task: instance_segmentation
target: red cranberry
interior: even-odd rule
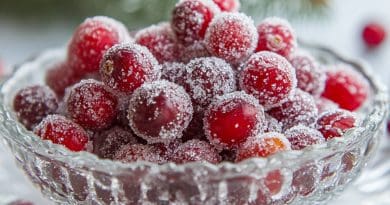
[[[222,10],[220,11],[232,12],[236,12],[238,11],[240,7],[240,3],[239,0],[213,0],[216,5]]]
[[[297,89],[294,94],[287,99],[287,101],[283,102],[280,106],[274,107],[267,111],[270,115],[280,121],[283,125],[284,130],[292,127],[299,124],[307,126],[310,126],[314,124],[316,119],[318,115],[318,111],[313,97],[309,94],[301,90]]]
[[[169,23],[162,23],[160,24],[151,26],[141,30],[137,33],[135,37],[135,41],[139,44],[144,46],[148,48],[149,50],[156,58],[160,63],[167,62],[172,62],[176,61],[179,57],[179,46],[176,39],[175,35],[173,32]]]
[[[71,88],[66,100],[67,110],[70,116],[75,122],[88,129],[97,130],[104,129],[110,126],[115,119],[117,115],[117,98],[101,83],[97,81],[91,79],[89,80],[83,80],[79,83],[75,85]]]
[[[14,98],[13,107],[20,122],[28,129],[32,129],[44,118],[48,115],[56,112],[58,107],[57,99],[55,94],[49,87],[45,86],[37,85],[33,85],[35,86],[30,86],[22,89],[18,91]]]
[[[126,42],[131,41],[126,28],[122,23],[110,18],[101,16],[91,18],[87,18],[76,30],[68,46],[68,61],[73,70],[81,75],[88,73],[99,71],[99,63],[105,51],[117,43]]]
[[[287,60],[281,56],[277,54],[266,51],[254,53],[243,66],[243,69],[240,74],[240,87],[246,92],[255,96],[263,106],[267,108],[274,107],[278,105],[289,97],[295,89],[296,85],[296,81],[295,70]]]
[[[328,140],[335,137],[340,137],[348,130],[356,126],[356,119],[354,115],[346,110],[339,109],[337,110],[323,113],[318,119],[317,122],[317,129],[322,133],[326,140]]]
[[[123,146],[115,153],[114,160],[118,160],[123,162],[125,163],[129,163],[139,161],[146,161],[159,164],[163,164],[167,162],[167,160],[161,152],[159,148],[152,146],[148,145],[136,144],[128,144]]]
[[[271,51],[279,54],[285,57],[287,57],[296,49],[297,45],[295,34],[291,26],[286,20],[275,17],[271,17],[264,20],[258,25],[257,29],[259,38],[258,39],[258,43],[256,51]]]
[[[163,80],[144,84],[134,92],[131,98],[128,113],[128,117],[131,127],[136,134],[150,143],[168,142],[182,137],[182,133],[187,127],[192,118],[193,110],[190,98],[183,88],[173,83]]]
[[[45,81],[48,86],[60,97],[63,97],[65,93],[65,89],[74,84],[78,82],[82,79],[82,77],[78,75],[75,71],[70,68],[67,62],[61,62],[56,64],[51,68],[51,69],[46,72],[46,76]]]
[[[326,71],[327,76],[325,88],[324,93],[323,91],[322,96],[329,99],[338,104],[341,108],[353,111],[361,107],[366,100],[368,96],[369,92],[369,86],[367,80],[359,73],[347,65],[339,65]]]
[[[322,134],[318,130],[308,127],[302,125],[298,125],[288,129],[285,133],[285,134],[290,143],[293,150],[300,150],[308,146],[316,144],[320,144],[324,142],[325,142],[325,140]]]
[[[157,61],[151,53],[145,47],[135,44],[117,44],[109,49],[104,56],[101,63],[100,68],[100,73],[102,77],[103,82],[108,86],[113,89],[127,94],[131,94],[134,90],[140,86],[145,82],[154,81],[160,77],[160,72],[161,68]]]
[[[172,28],[176,35],[178,40],[185,45],[189,45],[196,41],[203,39],[205,35],[206,29],[208,28],[209,24],[215,15],[220,12],[218,6],[214,4],[211,0],[183,0],[176,4],[172,14],[171,24]]]
[[[72,151],[81,151],[85,150],[89,137],[85,130],[77,124],[66,118],[62,116],[58,115],[49,115],[43,119],[39,125],[34,129],[34,133],[38,135],[41,139],[45,140],[49,140],[56,144],[60,144],[66,147]]]
[[[161,79],[167,80],[171,82],[175,83],[179,85],[183,85],[184,83],[185,64],[176,62],[167,62],[163,64],[162,63],[161,69],[162,67],[161,74]]]
[[[320,180],[320,172],[322,171],[316,164],[310,163],[311,164],[306,164],[297,170],[293,172],[292,188],[302,196],[306,196],[312,193],[316,189],[318,185],[318,181]]]
[[[179,146],[175,151],[172,157],[172,160],[176,163],[180,164],[190,162],[202,161],[206,161],[215,164],[220,163],[221,159],[217,151],[207,142],[199,140],[190,140]]]
[[[159,150],[160,155],[169,160],[171,159],[175,151],[182,143],[180,140],[175,140],[171,142],[164,144],[166,143],[159,143],[151,144],[151,145]]]
[[[279,193],[280,192],[283,185],[284,178],[280,171],[281,170],[275,170],[268,172],[265,178],[264,179],[264,184],[268,189],[271,195],[275,195]]]
[[[215,17],[207,30],[205,38],[205,43],[207,48],[211,54],[215,56],[223,59],[230,63],[235,65],[240,63],[250,56],[254,51],[256,46],[257,38],[257,32],[252,19],[244,14],[240,13],[222,13]]]
[[[226,148],[228,149],[238,147],[241,143],[245,142],[248,138],[256,135],[264,129],[265,123],[263,108],[260,106],[255,98],[243,92],[233,92],[217,98],[209,107],[205,114],[204,121],[204,126],[205,134],[212,144],[219,148]]]
[[[335,110],[339,108],[337,104],[330,100],[323,97],[320,97],[315,99],[316,105],[318,109],[318,113],[321,114],[327,111]]]
[[[183,63],[187,63],[196,58],[206,57],[210,57],[211,55],[207,49],[205,44],[204,41],[197,41],[192,44],[187,46],[183,46],[183,50],[181,54],[180,59]]]
[[[383,26],[383,25],[373,22],[371,22],[364,26],[362,34],[362,37],[367,46],[374,47],[381,45],[382,43],[386,38],[387,34],[385,29]]]

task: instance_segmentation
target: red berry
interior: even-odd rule
[[[125,163],[129,163],[139,161],[146,161],[159,164],[163,164],[167,162],[167,160],[159,148],[150,145],[134,144],[128,144],[123,146],[115,153],[114,160],[118,160],[123,162]]]
[[[310,163],[311,164],[306,164],[299,169],[295,171],[294,171],[293,175],[292,186],[293,190],[297,192],[302,196],[306,196],[312,193],[318,186],[318,182],[320,178],[320,174],[321,170],[316,164]]]
[[[87,129],[98,130],[106,128],[110,126],[115,119],[117,115],[117,104],[118,106],[117,98],[101,83],[94,80],[90,79],[88,80],[83,80],[79,83],[75,85],[71,88],[66,100],[67,110],[70,116],[74,121],[82,126]]]
[[[267,111],[270,115],[280,121],[283,125],[283,129],[285,130],[299,124],[307,126],[310,126],[314,124],[316,119],[318,115],[318,111],[313,97],[309,94],[301,90],[297,89],[294,94],[287,99],[287,101],[283,102],[280,106],[274,107]]]
[[[345,110],[339,109],[337,110],[323,113],[318,119],[317,122],[317,129],[322,133],[326,140],[328,140],[335,137],[341,137],[344,133],[350,129],[355,127],[357,122],[356,117],[351,113]]]
[[[163,80],[144,84],[134,92],[131,98],[128,113],[128,117],[131,127],[136,134],[150,143],[169,142],[173,140],[181,138],[183,132],[187,127],[192,118],[193,110],[190,98],[183,88],[173,83]]]
[[[221,160],[221,158],[215,148],[213,147],[207,142],[199,140],[190,140],[179,146],[175,151],[172,157],[172,160],[176,163],[181,164],[189,162],[205,161],[208,162],[215,164],[219,163]]]
[[[179,42],[185,45],[189,45],[196,41],[201,40],[204,38],[207,27],[208,28],[209,24],[215,15],[220,12],[218,6],[214,4],[211,0],[182,0],[177,3],[173,11],[172,15],[171,24],[172,28],[176,35]]]
[[[105,51],[114,45],[122,42],[126,42],[130,41],[127,29],[122,23],[110,18],[101,16],[91,18],[87,18],[76,30],[68,46],[68,61],[72,69],[81,76],[87,73],[95,72],[99,70],[99,63]]]
[[[171,159],[175,151],[182,143],[180,140],[175,140],[166,144],[164,143],[160,143],[150,144],[159,150],[158,153],[160,153],[160,155],[169,160]]]
[[[62,116],[58,115],[49,115],[41,121],[41,123],[34,129],[34,133],[38,135],[41,139],[45,140],[49,140],[56,144],[60,144],[66,147],[72,151],[81,151],[85,150],[89,137],[85,130],[77,124],[66,118]]]
[[[368,96],[369,92],[369,86],[367,80],[359,73],[347,65],[339,65],[326,71],[327,76],[325,88],[324,93],[323,91],[322,96],[329,99],[338,104],[341,108],[353,111],[361,107],[366,100]]]
[[[161,65],[161,79],[167,80],[171,82],[175,83],[179,85],[183,85],[184,83],[185,64],[176,62],[167,62]]]
[[[303,149],[308,146],[316,144],[320,144],[324,142],[325,142],[325,140],[322,134],[318,130],[305,126],[301,125],[297,125],[289,129],[285,132],[285,135],[289,141],[293,150],[299,150]]]
[[[280,132],[281,134],[282,130],[282,126],[284,126],[279,121],[268,114],[266,112],[265,117],[265,124],[266,124],[264,132]]]
[[[258,42],[257,46],[256,51],[271,51],[279,54],[285,57],[287,57],[296,49],[297,45],[295,34],[291,26],[286,20],[275,17],[270,17],[272,18],[267,18],[260,23],[257,28],[258,34]]]
[[[275,170],[268,172],[265,178],[264,179],[264,184],[268,189],[271,195],[275,195],[279,193],[280,192],[283,185],[283,176],[280,171],[281,170]]]
[[[232,12],[236,12],[238,11],[240,7],[240,3],[239,0],[213,0],[216,5],[222,10],[220,11]]]
[[[386,38],[387,34],[385,29],[383,26],[383,25],[373,22],[364,26],[362,34],[362,37],[367,46],[374,47],[381,45],[382,43]]]
[[[173,62],[178,60],[179,56],[180,48],[178,43],[169,23],[159,23],[161,24],[151,26],[141,30],[137,33],[135,37],[135,41],[139,44],[144,46],[148,48],[149,50],[156,58],[160,63],[167,62]]]
[[[57,99],[55,94],[49,87],[45,86],[37,85],[33,85],[35,86],[30,86],[22,89],[18,91],[14,98],[13,107],[20,122],[28,129],[32,129],[44,118],[49,114],[53,114],[57,111],[58,105]]]
[[[292,94],[296,87],[296,81],[295,70],[287,60],[281,56],[277,54],[266,51],[254,53],[243,66],[243,69],[240,74],[240,85],[241,89],[250,94],[254,95],[258,99],[260,103],[267,108],[278,106]]]
[[[207,48],[211,54],[215,56],[223,59],[232,64],[239,64],[251,55],[254,51],[256,46],[257,38],[257,32],[252,19],[244,14],[240,13],[222,13],[215,17],[207,30],[205,38],[205,43]]]
[[[323,97],[318,97],[320,98],[315,98],[316,105],[318,109],[318,113],[321,114],[327,111],[335,110],[339,108],[339,106],[337,104],[330,100]]]
[[[82,77],[78,75],[75,71],[70,68],[67,62],[62,62],[55,64],[51,69],[46,72],[45,82],[59,97],[63,97],[65,93],[65,89],[78,82],[82,79]]]
[[[109,49],[104,56],[101,63],[100,68],[100,73],[102,77],[103,82],[108,86],[113,89],[127,94],[131,94],[134,90],[140,86],[145,82],[153,81],[159,79],[160,73],[161,68],[157,61],[151,53],[145,47],[135,44],[117,44]]]
[[[233,92],[217,98],[216,100],[211,103],[208,109],[205,113],[204,122],[204,129],[206,136],[212,144],[219,148],[229,148],[227,149],[238,147],[241,143],[245,142],[248,138],[256,135],[260,132],[264,130],[265,120],[263,109],[258,103],[255,98],[243,92]]]
[[[187,63],[196,58],[206,57],[210,57],[211,55],[207,49],[205,43],[204,45],[204,41],[197,41],[192,44],[187,46],[182,46],[183,48],[180,59],[183,63]]]

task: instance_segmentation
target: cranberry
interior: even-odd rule
[[[230,63],[235,65],[240,63],[250,56],[254,51],[256,46],[257,38],[257,32],[252,19],[244,14],[240,13],[221,13],[220,15],[216,16],[212,22],[207,30],[205,38],[205,43],[207,48],[211,54],[215,56],[223,59]]]
[[[162,23],[160,24],[151,26],[141,30],[137,33],[135,37],[135,41],[139,44],[144,46],[148,48],[149,50],[156,58],[160,63],[167,62],[171,62],[176,61],[179,57],[179,46],[176,39],[175,35],[173,32],[169,23]]]
[[[34,129],[34,133],[38,135],[41,139],[45,140],[49,140],[56,144],[60,144],[66,147],[72,151],[81,151],[85,150],[89,137],[85,130],[77,124],[66,118],[62,116],[58,115],[49,115],[43,119],[39,125]]]
[[[161,65],[161,79],[167,80],[171,82],[175,83],[179,85],[183,85],[184,83],[185,64],[176,62],[167,62]]]
[[[301,125],[297,125],[285,131],[285,134],[290,143],[293,150],[300,150],[308,146],[316,144],[320,144],[324,142],[325,142],[325,140],[322,134],[318,130],[308,127]]]
[[[110,126],[115,119],[117,115],[117,98],[101,83],[95,80],[90,79],[88,80],[83,80],[79,83],[75,85],[71,88],[66,100],[67,110],[70,116],[74,121],[82,126],[87,129],[97,130],[104,129]]]
[[[279,193],[280,192],[283,185],[283,178],[284,178],[280,171],[281,170],[274,170],[269,172],[268,172],[265,178],[264,179],[264,184],[268,189],[271,195],[275,195]]]
[[[215,15],[220,12],[218,6],[214,4],[211,0],[183,0],[176,4],[172,14],[171,24],[172,28],[176,35],[178,40],[184,45],[189,45],[196,41],[203,39],[205,35],[206,29],[208,28],[209,24]]]
[[[353,111],[361,107],[366,100],[368,96],[369,92],[369,88],[367,80],[359,73],[347,65],[339,65],[334,67],[327,70],[327,76],[325,88],[324,93],[323,91],[322,96],[329,99],[338,104],[341,108]]]
[[[320,97],[315,99],[316,104],[319,114],[321,114],[327,111],[334,110],[338,109],[339,108],[337,104],[330,100],[323,97]]]
[[[287,57],[296,49],[297,45],[295,34],[291,26],[286,20],[275,17],[270,17],[272,18],[267,18],[260,23],[257,28],[258,34],[258,43],[256,51],[271,51],[279,54],[283,56]]]
[[[222,10],[220,11],[232,12],[236,12],[238,11],[240,7],[240,3],[239,0],[213,0],[216,5]]]
[[[146,161],[159,164],[163,164],[167,162],[167,160],[159,148],[150,145],[134,144],[128,144],[123,146],[115,153],[114,160],[118,160],[121,161],[125,163],[129,163],[137,161]]]
[[[335,137],[340,137],[348,130],[356,126],[356,119],[354,115],[346,110],[339,109],[332,111],[323,113],[318,119],[317,122],[317,129],[322,133],[326,140],[328,140]]]
[[[362,33],[362,37],[367,46],[374,47],[376,47],[382,44],[382,43],[386,38],[387,34],[385,28],[381,24],[373,22],[371,22],[364,26]]]
[[[209,107],[205,114],[204,121],[204,126],[205,134],[212,144],[219,148],[229,148],[227,149],[238,147],[241,143],[245,142],[248,138],[256,135],[260,132],[264,130],[265,122],[263,108],[260,106],[255,98],[243,92],[233,92],[217,98]]]
[[[302,124],[300,125],[310,126],[314,124],[316,119],[318,115],[318,111],[313,97],[309,94],[301,90],[297,89],[294,94],[287,99],[287,101],[283,102],[280,106],[274,107],[267,111],[270,115],[280,121],[283,125],[283,130],[290,128],[295,125]]]
[[[216,150],[207,142],[199,140],[190,140],[179,146],[175,151],[172,157],[172,160],[176,163],[180,164],[190,162],[202,161],[206,161],[215,164],[220,162],[221,158]]]
[[[193,110],[190,98],[183,88],[173,83],[163,80],[144,84],[134,92],[131,98],[128,113],[128,117],[131,127],[136,134],[150,143],[168,142],[182,137],[182,133],[187,127],[192,118]]]
[[[145,47],[135,44],[117,44],[109,49],[104,56],[101,63],[100,68],[100,73],[102,77],[103,82],[107,85],[113,89],[127,94],[131,94],[134,90],[140,86],[145,82],[149,82],[158,79],[160,76],[160,72],[161,68],[157,61],[151,53]]]
[[[205,41],[197,41],[192,44],[187,46],[183,46],[183,50],[181,54],[180,59],[183,63],[187,63],[191,61],[192,59],[204,57],[210,57],[211,55],[208,51],[204,42]]]
[[[87,18],[76,30],[68,46],[68,61],[72,69],[80,75],[98,71],[100,61],[105,51],[115,44],[130,41],[130,39],[127,30],[123,24],[111,18],[100,16],[91,18]]]
[[[55,94],[49,87],[45,86],[37,85],[33,85],[35,86],[30,86],[22,89],[18,91],[14,98],[13,107],[20,122],[28,129],[32,129],[44,118],[48,115],[56,112],[58,107],[57,99]]]
[[[45,82],[59,97],[63,97],[65,93],[65,89],[74,84],[78,82],[82,79],[82,77],[78,75],[75,71],[70,68],[67,62],[61,62],[56,64],[51,68],[51,69],[46,72]]]
[[[316,189],[318,185],[318,181],[320,180],[320,172],[322,171],[316,164],[311,163],[307,164],[306,164],[295,171],[293,173],[292,187],[294,191],[298,192],[301,196],[306,196],[312,193]]]
[[[266,113],[265,116],[265,124],[266,124],[264,132],[282,132],[282,122],[281,124],[278,120]]]
[[[274,107],[287,99],[293,92],[296,86],[296,81],[295,70],[287,60],[281,56],[277,54],[266,51],[254,53],[243,66],[243,69],[240,74],[240,85],[241,89],[250,94],[254,95],[258,99],[260,103],[267,108]]]
[[[151,146],[153,146],[159,150],[158,153],[160,153],[160,155],[169,160],[171,159],[175,151],[182,143],[180,140],[175,140],[168,143],[159,143],[151,144]]]

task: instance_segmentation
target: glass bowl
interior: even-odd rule
[[[341,193],[351,182],[357,178],[376,149],[379,137],[383,134],[383,122],[387,113],[388,102],[387,91],[376,79],[364,63],[354,60],[350,60],[331,50],[317,45],[305,45],[322,63],[347,63],[363,74],[370,83],[371,94],[367,103],[359,112],[362,119],[360,125],[349,131],[341,138],[337,138],[324,144],[314,146],[298,151],[287,151],[265,158],[254,158],[236,164],[228,162],[221,163],[217,165],[197,162],[178,165],[171,163],[160,165],[142,161],[126,164],[120,162],[99,159],[94,155],[86,152],[74,153],[58,145],[43,141],[27,130],[17,121],[11,105],[13,97],[19,89],[31,84],[42,83],[45,71],[54,63],[65,58],[65,49],[48,50],[32,60],[21,65],[8,80],[2,84],[0,94],[0,133],[4,143],[9,146],[19,167],[23,169],[30,179],[42,192],[45,196],[58,203],[81,204],[204,204],[317,204],[323,204]]]

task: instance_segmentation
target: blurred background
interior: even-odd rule
[[[10,72],[14,66],[49,48],[65,46],[77,25],[87,17],[98,15],[105,15],[116,18],[128,26],[129,30],[136,30],[152,23],[163,21],[169,21],[169,15],[177,0],[85,0],[81,1],[75,0],[60,1],[44,0],[31,0],[27,1],[9,0],[0,0],[0,76]],[[367,46],[362,37],[363,28],[371,22],[378,24],[384,29],[385,33],[390,33],[390,0],[246,0],[241,0],[241,11],[248,13],[257,23],[267,16],[279,16],[286,17],[292,24],[301,40],[322,44],[351,57],[364,59],[369,62],[382,80],[390,86],[390,41],[386,39],[375,47]],[[39,192],[33,189],[31,184],[26,180],[21,172],[15,166],[7,150],[0,146],[0,200],[1,205],[17,199],[25,199],[43,205],[51,203],[42,198]],[[371,171],[356,186],[352,187],[342,196],[331,204],[354,204],[367,205],[390,204],[390,190],[385,188],[390,186],[390,177],[378,179],[372,176]],[[390,159],[389,146],[380,150],[381,154],[372,164],[388,171],[380,162]],[[384,136],[382,146],[390,145],[389,144],[389,137]],[[381,177],[384,173],[375,173]]]

